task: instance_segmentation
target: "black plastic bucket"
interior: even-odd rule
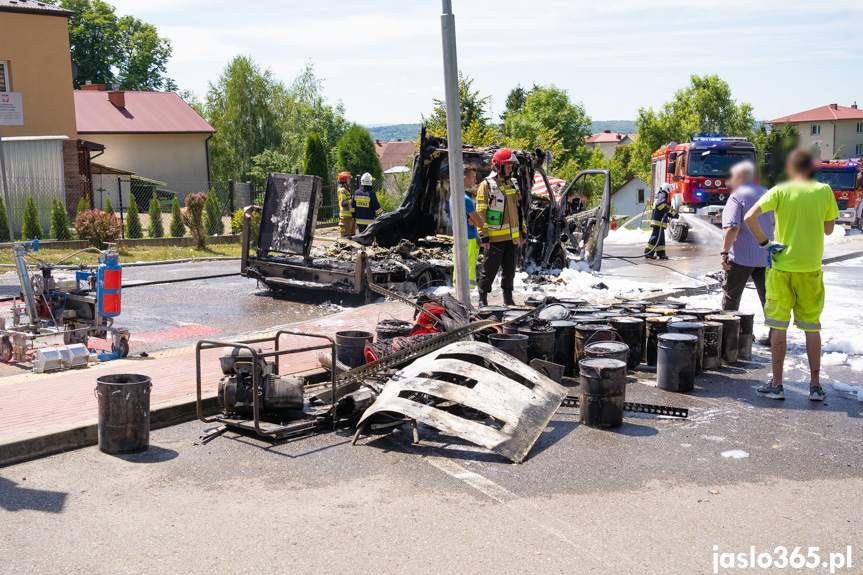
[[[106,453],[131,453],[145,450],[149,447],[151,378],[143,375],[129,374],[115,374],[97,377],[97,386],[94,391],[98,400],[98,423],[97,427],[98,443],[100,450]]]
[[[698,337],[694,335],[679,333],[665,333],[658,335],[657,387],[668,391],[681,392],[688,392],[694,389]]]
[[[579,361],[585,358],[584,351],[584,347],[589,343],[601,341],[612,341],[616,339],[616,335],[609,324],[577,323],[575,330],[575,362],[576,360],[575,370],[577,375],[579,367]]]
[[[376,330],[376,340],[379,341],[396,337],[405,337],[409,335],[415,325],[408,321],[393,319],[386,319],[378,322]]]
[[[722,335],[722,361],[727,365],[731,365],[737,362],[739,350],[740,328],[740,319],[738,316],[727,314],[706,316],[708,321],[716,321],[722,323],[723,328]]]
[[[722,336],[723,326],[721,322],[704,321],[704,343],[702,359],[702,366],[703,370],[711,370],[720,368],[722,364]]]
[[[650,317],[646,319],[646,337],[645,360],[647,366],[657,366],[657,336],[667,332],[672,316],[659,316],[657,317]]]
[[[755,314],[736,311],[731,313],[740,318],[738,357],[740,359],[748,360],[752,358],[752,353],[754,325],[754,320]]]
[[[692,308],[686,310],[686,315],[694,315],[699,318],[699,321],[705,321],[708,315],[717,315],[722,314],[721,310],[713,308]]]
[[[528,359],[528,336],[521,334],[493,334],[488,336],[488,343],[494,347],[512,356],[522,362],[527,363]]]
[[[679,333],[697,336],[698,340],[696,347],[696,360],[695,375],[701,374],[704,370],[702,361],[704,353],[704,323],[700,322],[672,322],[669,326],[668,333]]]
[[[555,329],[549,326],[535,328],[523,327],[519,329],[519,333],[528,336],[527,348],[528,362],[534,359],[539,359],[544,361],[553,362],[555,354]]]
[[[570,321],[562,320],[548,322],[555,331],[555,337],[554,341],[555,345],[554,363],[556,363],[564,366],[564,375],[570,377],[574,375],[575,371],[575,323]]]
[[[629,348],[625,343],[614,341],[593,342],[585,346],[585,359],[615,359],[628,364]]]
[[[510,309],[505,306],[483,306],[478,309],[477,314],[482,319],[495,319],[499,321],[503,320],[503,315]]]
[[[348,331],[340,331],[335,333],[335,338],[337,350],[337,360],[352,369],[366,364],[365,348],[367,343],[372,343],[374,337],[372,333],[363,331],[350,330]]]
[[[594,427],[616,427],[622,424],[626,384],[626,363],[615,359],[585,359],[578,362],[580,374],[579,397],[581,422],[586,425]]]
[[[639,365],[643,359],[645,338],[644,331],[644,322],[642,319],[633,317],[617,317],[609,320],[610,324],[619,337],[621,341],[629,347],[629,351],[627,363],[628,369],[633,369]]]

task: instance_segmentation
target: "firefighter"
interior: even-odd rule
[[[667,226],[667,219],[680,217],[678,212],[669,206],[669,197],[673,190],[671,184],[667,183],[663,183],[660,187],[654,199],[654,204],[650,221],[649,222],[652,227],[652,232],[644,251],[645,258],[650,259],[658,258],[662,260],[668,259],[665,246],[665,230]]]
[[[356,234],[356,222],[354,216],[354,210],[352,206],[352,196],[350,188],[351,173],[344,171],[338,174],[338,180],[339,184],[338,191],[339,214],[340,234],[341,237],[351,236]]]
[[[480,183],[477,191],[475,207],[482,223],[479,233],[480,242],[484,250],[484,260],[479,285],[479,305],[488,305],[487,298],[498,270],[502,268],[501,286],[505,305],[515,305],[513,298],[513,283],[518,260],[519,246],[525,239],[524,219],[521,208],[521,199],[515,176],[515,169],[519,162],[512,150],[503,148],[494,153],[491,174]]]
[[[361,176],[360,187],[354,193],[350,206],[355,218],[356,223],[359,233],[363,232],[367,226],[371,224],[377,216],[381,214],[382,210],[372,186],[374,180],[370,173],[366,172]]]

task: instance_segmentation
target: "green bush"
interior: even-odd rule
[[[205,204],[205,221],[206,231],[208,235],[220,235],[224,233],[224,224],[222,221],[222,209],[218,199],[214,191],[210,191]]]
[[[61,202],[60,203],[56,198],[52,199],[51,218],[51,223],[49,231],[49,237],[61,241],[67,241],[72,239],[70,228],[70,223],[65,209]]]
[[[122,224],[115,215],[97,210],[88,210],[78,214],[76,218],[76,228],[79,238],[89,240],[91,244],[100,249],[104,249],[106,242],[115,242],[120,237],[122,230]]]
[[[24,240],[30,240],[35,238],[42,239],[45,234],[39,222],[38,212],[33,197],[29,196],[26,203],[23,215],[23,223],[22,236]]]
[[[160,205],[155,193],[152,194],[149,206],[149,212],[150,222],[148,228],[148,236],[152,238],[161,238],[165,236]]]
[[[76,215],[91,209],[88,196],[84,194],[80,199],[78,203],[76,211]]]
[[[109,198],[106,198],[103,211],[108,214],[114,215],[115,213],[112,203],[109,196]]]
[[[142,227],[137,207],[137,203],[133,197],[127,210],[126,223],[126,236],[131,239],[142,238],[143,234]]]
[[[4,203],[0,199],[0,242],[8,242],[13,240],[9,236],[9,231],[6,208]]]
[[[208,197],[205,192],[189,194],[185,200],[187,210],[183,215],[183,221],[196,241],[196,247],[199,249],[205,249],[207,234],[203,219],[203,214],[204,208],[208,201]]]
[[[257,241],[260,225],[260,220],[261,216],[260,212],[254,212],[251,214],[250,229],[250,238],[249,243],[253,246],[257,245]],[[233,234],[238,235],[242,233],[243,223],[243,214],[244,210],[240,209],[232,213],[231,226],[231,230]]]
[[[172,219],[169,227],[170,235],[175,238],[183,237],[186,231],[185,226],[182,220],[182,212],[178,201],[175,196],[172,201],[172,205],[171,209],[172,213]]]

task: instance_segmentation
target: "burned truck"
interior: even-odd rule
[[[243,222],[241,275],[256,279],[272,290],[311,291],[370,297],[369,283],[409,292],[435,285],[451,285],[453,269],[448,155],[447,140],[426,135],[424,128],[413,164],[411,180],[402,204],[395,211],[381,215],[360,234],[337,240],[329,247],[312,247],[322,183],[319,177],[289,174],[269,174],[263,206],[250,206],[245,211]],[[520,162],[515,175],[526,220],[527,240],[520,248],[522,266],[537,270],[563,269],[572,261],[583,261],[593,270],[600,270],[603,241],[608,232],[610,213],[610,173],[606,170],[588,170],[580,172],[563,192],[555,194],[543,168],[552,161],[550,155],[540,149],[533,151],[514,151]],[[492,157],[498,147],[475,148],[463,147],[464,166],[475,169],[479,179],[491,172]],[[603,190],[598,205],[588,210],[581,192],[590,178],[598,178],[591,188]],[[261,212],[260,227],[253,254],[250,241],[253,212]],[[542,182],[539,194],[535,180]]]

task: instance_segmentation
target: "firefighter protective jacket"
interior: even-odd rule
[[[667,217],[669,213],[668,197],[666,192],[662,191],[657,191],[654,201],[655,203],[652,211],[651,218],[649,222],[651,226],[661,226],[663,229],[667,227]]]
[[[382,211],[374,190],[368,186],[363,186],[355,191],[350,205],[357,224],[365,226],[371,224],[374,220]]]
[[[483,222],[483,226],[478,230],[481,243],[511,241],[518,244],[524,227],[524,223],[519,210],[520,198],[520,193],[513,180],[506,180],[499,173],[482,181],[478,187],[475,206],[476,210]]]
[[[342,237],[353,235],[356,233],[356,223],[354,219],[354,213],[351,206],[352,202],[352,194],[346,186],[341,186],[338,188],[339,218],[340,228]]]

